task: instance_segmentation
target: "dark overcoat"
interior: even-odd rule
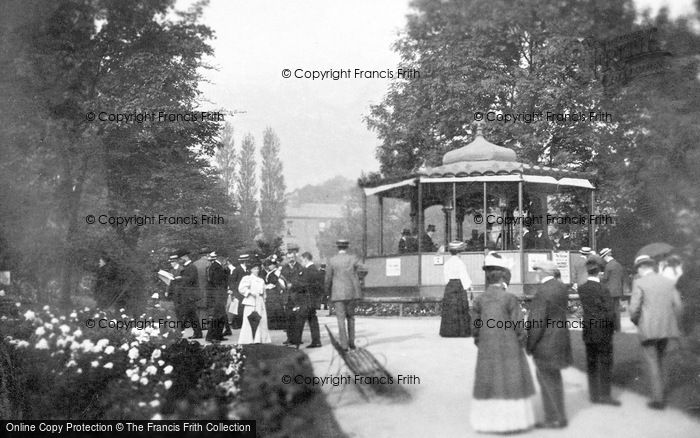
[[[534,358],[538,367],[544,369],[560,369],[568,367],[572,362],[572,354],[567,319],[568,293],[565,285],[558,280],[553,278],[539,285],[538,289],[531,303],[528,332],[527,350]]]

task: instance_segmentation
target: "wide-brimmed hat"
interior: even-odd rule
[[[533,265],[533,269],[541,271],[546,274],[553,275],[559,271],[559,268],[555,262],[551,260],[542,260],[537,262]]]
[[[287,253],[292,252],[298,252],[300,248],[298,244],[294,243],[288,243],[286,246]]]
[[[430,231],[435,232],[436,230],[436,229],[435,225],[431,224],[430,223],[427,227],[427,232],[432,232]]]
[[[240,263],[241,262],[249,261],[250,257],[250,255],[246,253],[242,253],[244,254],[239,254],[237,259]]]
[[[637,269],[639,266],[644,265],[648,265],[653,266],[656,264],[655,260],[648,255],[644,254],[635,258],[634,263],[634,269]]]
[[[499,254],[495,252],[490,252],[492,253],[487,254],[484,260],[484,264],[482,268],[485,270],[489,268],[499,268],[504,269],[510,271],[510,267],[508,262],[504,259]]]
[[[603,257],[607,256],[607,255],[611,254],[612,251],[611,248],[605,248],[600,251],[600,256]]]
[[[581,247],[579,251],[579,253],[583,255],[587,255],[591,254],[592,250],[590,247]]]
[[[411,230],[407,228],[404,228],[402,231],[402,236],[410,236],[411,234]]]
[[[209,253],[207,257],[209,261],[210,260],[216,260],[218,256],[216,252],[217,251],[213,251]]]
[[[349,241],[346,239],[340,239],[336,240],[336,246],[339,248],[345,248],[349,247]]]
[[[464,242],[458,241],[453,241],[448,243],[448,250],[451,251],[462,251],[465,245]]]

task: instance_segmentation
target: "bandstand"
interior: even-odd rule
[[[484,139],[479,126],[474,140],[470,144],[446,153],[440,166],[422,169],[413,174],[360,184],[364,193],[363,256],[368,272],[363,284],[366,297],[400,297],[418,299],[440,298],[444,290],[443,265],[449,254],[444,249],[449,241],[465,241],[465,251],[458,254],[467,267],[475,292],[483,291],[484,275],[481,269],[485,255],[492,250],[498,251],[511,267],[511,282],[509,290],[517,294],[531,294],[536,280],[532,267],[536,261],[546,257],[559,264],[563,283],[572,283],[574,260],[581,246],[595,247],[593,216],[595,201],[594,175],[565,169],[532,165],[516,161],[515,150],[494,144]],[[398,242],[404,228],[410,231],[413,247],[399,252]],[[430,239],[425,237],[428,225],[436,231]],[[437,245],[426,249],[432,239]]]

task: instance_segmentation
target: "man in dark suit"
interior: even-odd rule
[[[285,263],[282,268],[281,274],[286,285],[285,291],[282,295],[282,299],[287,320],[287,330],[286,328],[287,340],[282,344],[287,345],[292,344],[292,335],[294,316],[292,311],[293,307],[291,303],[291,295],[300,274],[303,268],[297,259],[297,254],[299,250],[299,246],[293,243],[287,244],[287,251]]]
[[[590,255],[586,264],[588,272],[588,281],[579,287],[578,291],[583,311],[583,339],[586,348],[589,395],[592,403],[620,406],[620,402],[611,398],[611,388],[613,357],[614,309],[612,300],[607,290],[602,287],[600,279],[602,275],[603,259],[595,255]]]
[[[354,311],[357,301],[362,298],[362,292],[360,286],[359,273],[365,269],[357,256],[347,253],[349,242],[344,239],[340,239],[335,242],[339,253],[332,257],[327,266],[324,283],[325,289],[334,305],[339,328],[339,343],[344,350],[355,349],[355,326]]]
[[[223,334],[226,321],[226,316],[225,305],[227,297],[228,273],[220,260],[216,252],[211,252],[208,257],[211,262],[207,270],[207,306],[210,317],[209,329],[205,339],[213,343],[218,343],[224,339]]]
[[[429,224],[425,232],[421,236],[421,252],[433,252],[437,250],[437,247],[434,242],[432,238],[436,230],[435,225]]]
[[[207,294],[207,269],[209,265],[208,255],[210,251],[208,247],[204,247],[199,250],[199,258],[195,261],[193,263],[197,270],[198,274],[198,291],[197,310],[200,321],[207,318],[207,302],[206,298]]]
[[[198,274],[197,269],[192,262],[187,251],[180,251],[170,257],[171,262],[178,274],[171,283],[176,316],[178,323],[182,324],[183,328],[193,327],[193,335],[188,339],[197,339],[202,338],[202,332],[197,311],[197,303],[199,299],[199,293]]]
[[[410,229],[407,228],[402,230],[402,236],[399,240],[398,249],[399,254],[409,253],[413,253],[417,252],[417,240],[413,237]]]
[[[237,314],[231,316],[230,325],[232,329],[240,329],[242,326],[243,310],[244,312],[242,301],[243,303],[244,296],[239,292],[238,287],[242,278],[249,273],[247,265],[250,258],[249,254],[240,254],[237,259],[238,264],[235,265],[228,278],[228,290],[232,297],[232,300],[237,300],[238,304],[237,309]]]
[[[311,333],[311,342],[306,348],[316,348],[321,347],[320,334],[320,330],[316,311],[320,306],[320,296],[322,292],[323,283],[324,279],[320,277],[321,273],[312,261],[313,257],[309,252],[304,252],[301,256],[301,264],[304,266],[299,275],[292,292],[291,301],[293,306],[294,322],[294,329],[291,343],[298,347],[301,343],[304,325],[308,321]]]
[[[556,264],[552,261],[548,260],[536,264],[534,268],[537,273],[540,285],[531,303],[530,316],[531,326],[528,331],[527,352],[533,356],[537,370],[537,377],[541,388],[546,421],[535,426],[544,428],[562,428],[568,425],[565,411],[563,381],[562,383],[561,369],[568,367],[572,362],[572,357],[567,319],[568,295],[566,287],[558,278],[559,272]]]
[[[625,269],[612,255],[612,250],[609,248],[605,248],[599,253],[605,262],[605,266],[602,281],[603,286],[609,293],[613,301],[613,308],[615,312],[615,331],[620,331],[620,301],[623,296],[625,277]]]

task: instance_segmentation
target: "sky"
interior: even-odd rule
[[[215,30],[216,38],[212,43],[215,55],[207,61],[217,69],[204,72],[207,80],[200,88],[203,93],[202,110],[221,108],[242,113],[225,116],[233,124],[237,147],[243,135],[250,133],[255,137],[258,151],[262,143],[263,130],[270,125],[280,138],[284,178],[289,191],[308,184],[319,184],[340,174],[351,179],[359,178],[361,172],[377,171],[379,166],[374,153],[380,141],[362,119],[368,114],[370,105],[380,103],[391,81],[387,79],[344,78],[337,80],[315,80],[294,78],[297,69],[312,71],[352,69],[384,71],[388,69],[396,73],[401,60],[392,47],[399,37],[409,11],[409,0],[211,0],[201,21]],[[655,1],[651,0],[635,0],[639,7],[657,9],[662,4],[669,4],[672,16],[692,9],[692,0]],[[292,78],[283,78],[283,69],[292,71]]]

